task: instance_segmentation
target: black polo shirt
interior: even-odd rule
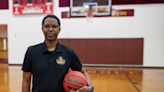
[[[26,52],[23,65],[22,68],[23,71],[30,72],[31,72],[33,76],[32,80],[33,78],[32,92],[64,92],[63,87],[63,79],[66,73],[68,72],[69,68],[70,68],[74,70],[80,71],[82,67],[82,65],[79,60],[79,59],[72,49],[62,45],[59,43],[57,43],[56,50],[52,52],[50,52],[48,51],[45,43],[41,43],[33,46],[30,46]]]

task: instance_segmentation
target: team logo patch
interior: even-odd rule
[[[61,56],[60,56],[56,59],[56,63],[60,65],[66,64],[65,63],[65,59]]]

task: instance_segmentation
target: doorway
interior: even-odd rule
[[[0,63],[8,63],[8,42],[7,29],[7,24],[0,24]]]

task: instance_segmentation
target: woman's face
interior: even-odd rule
[[[57,19],[53,18],[49,18],[45,19],[43,26],[42,24],[42,28],[45,38],[45,40],[49,41],[53,41],[57,40],[57,38],[61,28],[60,27],[58,23]]]

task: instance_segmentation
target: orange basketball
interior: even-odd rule
[[[74,90],[75,91],[82,87],[87,85],[87,79],[84,74],[78,71],[71,71],[67,73],[64,78],[63,85],[64,89],[66,92],[70,92],[70,90]]]

